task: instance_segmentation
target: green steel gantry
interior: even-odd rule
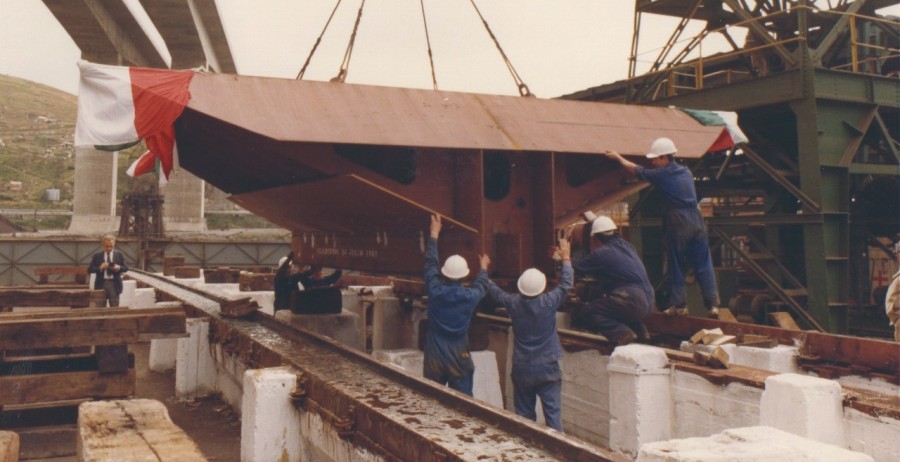
[[[881,282],[870,271],[869,250],[880,247],[896,262],[896,254],[889,248],[900,232],[900,172],[897,141],[900,137],[900,18],[878,15],[878,10],[899,2],[879,0],[834,1],[672,0],[637,0],[628,80],[580,91],[566,98],[659,105],[738,112],[740,125],[751,141],[729,152],[711,153],[692,166],[706,213],[723,299],[739,312],[759,319],[770,311],[789,311],[801,327],[839,333],[851,333],[850,313],[882,313],[878,298]],[[630,237],[642,250],[651,278],[663,278],[658,218],[652,189],[631,200]],[[643,15],[664,15],[679,19],[666,45],[644,54],[639,51]],[[704,55],[702,45],[714,37],[723,38],[729,50]],[[681,37],[698,24],[704,25],[700,32],[686,39]],[[649,69],[638,75],[642,61]],[[651,53],[657,56],[651,60],[642,57]]]

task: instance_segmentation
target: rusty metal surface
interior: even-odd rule
[[[655,334],[680,339],[686,339],[702,329],[722,328],[723,333],[740,337],[746,334],[751,334],[768,336],[782,344],[798,346],[802,367],[816,369],[831,376],[854,374],[865,375],[880,375],[900,384],[900,343],[871,338],[846,336],[810,331],[798,331],[768,326],[735,322],[730,322],[690,316],[669,316],[658,313],[654,313],[644,319],[648,329]]]
[[[298,379],[294,394],[294,404],[307,411],[317,413],[327,425],[331,425],[344,440],[392,460],[452,461],[475,460],[541,461],[624,461],[628,459],[605,449],[592,446],[506,412],[496,409],[464,395],[409,374],[312,332],[287,326],[262,313],[256,313],[251,320],[224,319],[218,313],[218,307],[225,299],[147,273],[131,271],[130,276],[182,300],[211,320],[210,337],[228,353],[235,355],[250,368],[290,365],[298,371]]]
[[[267,216],[271,216],[275,223],[288,229],[297,230],[304,229],[356,233],[383,231],[394,233],[414,233],[422,230],[432,214],[438,213],[411,199],[402,196],[355,175],[346,175],[326,180],[269,189],[255,193],[234,195],[231,200],[245,208]],[[443,220],[448,228],[455,226],[476,234],[479,230],[445,216]],[[366,198],[365,205],[360,205],[360,198]]]
[[[610,149],[633,155],[644,155],[654,139],[665,134],[679,146],[679,156],[698,157],[705,153],[722,131],[722,127],[704,126],[677,109],[451,92],[227,75],[197,74],[191,84],[190,109],[227,124],[280,142],[338,143],[467,149],[524,150],[548,152],[597,153]]]

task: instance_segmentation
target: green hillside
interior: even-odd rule
[[[74,174],[74,153],[73,142],[77,100],[75,96],[53,88],[17,78],[0,75],[0,208],[70,208]],[[60,202],[55,203],[44,201],[47,189],[60,189]],[[20,189],[15,181],[22,183]]]
[[[74,191],[74,135],[77,110],[77,97],[52,87],[0,74],[0,209],[17,209],[22,210],[45,209],[71,210]],[[119,152],[117,199],[121,200],[129,191],[140,191],[155,188],[157,180],[153,173],[132,179],[125,173],[129,165],[147,149],[142,142],[135,146]],[[67,229],[70,220],[68,216],[44,216],[11,214],[6,218],[27,229]],[[218,215],[208,218],[209,229],[256,227],[274,227],[271,223],[254,216],[238,216]],[[59,190],[59,201],[49,201],[46,190]],[[213,188],[207,187],[207,194],[212,194]]]

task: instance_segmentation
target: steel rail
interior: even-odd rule
[[[210,319],[210,341],[220,344],[226,353],[236,355],[249,368],[289,366],[297,370],[297,382],[292,394],[294,405],[303,412],[312,412],[333,428],[342,439],[390,460],[449,461],[482,460],[531,461],[626,461],[630,459],[603,448],[597,447],[485,404],[465,395],[412,375],[311,331],[287,325],[262,312],[256,312],[243,319],[229,319],[220,315],[219,308],[227,299],[154,274],[133,270],[128,273],[130,277],[182,301],[196,315]]]

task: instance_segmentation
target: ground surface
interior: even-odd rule
[[[159,374],[148,369],[149,342],[129,346],[135,356],[136,378],[136,398],[154,399],[163,403],[167,407],[171,420],[192,437],[208,460],[216,462],[240,462],[240,441],[241,425],[238,415],[228,406],[215,397],[192,400],[183,400],[175,397],[175,370]],[[48,462],[63,462],[76,461],[75,456],[41,460]],[[71,443],[71,454],[75,453],[74,431]]]

